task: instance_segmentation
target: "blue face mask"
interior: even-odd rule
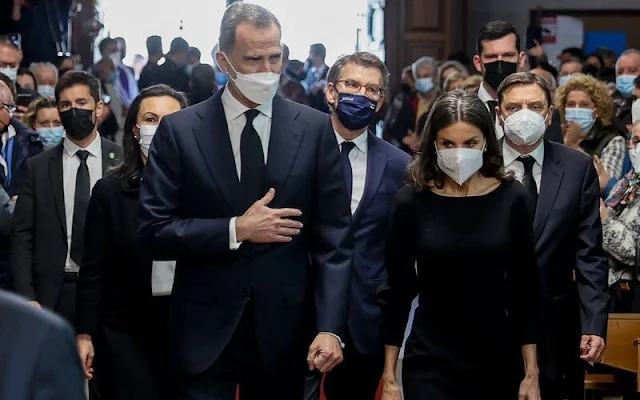
[[[558,81],[558,85],[561,86],[562,86],[565,84],[572,78],[573,74],[568,74],[570,75],[566,75],[559,77]]]
[[[416,89],[417,90],[421,93],[426,93],[432,90],[434,86],[433,78],[418,78],[415,83]]]
[[[635,89],[634,81],[638,76],[632,75],[620,75],[616,77],[616,89],[624,96],[628,96],[632,94],[634,87]]]
[[[228,79],[228,76],[224,73],[220,72],[216,72],[215,75],[215,80],[217,85],[219,86],[223,86],[227,83]]]
[[[57,127],[44,127],[36,128],[36,132],[37,132],[41,141],[45,147],[53,147],[59,144],[62,140],[64,133],[64,128],[61,126]]]
[[[55,93],[55,89],[53,86],[47,85],[38,85],[37,91],[40,96],[47,97],[54,97]]]
[[[362,95],[354,95],[343,93],[338,93],[338,103],[335,110],[339,120],[345,128],[354,131],[360,130],[368,126],[372,121],[376,113],[377,102]]]
[[[595,120],[593,114],[593,110],[588,108],[574,107],[576,108],[565,108],[565,120],[577,123],[581,127],[582,132],[587,132],[594,126]]]

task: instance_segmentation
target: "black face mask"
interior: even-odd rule
[[[75,140],[82,140],[88,137],[92,132],[95,126],[95,122],[93,120],[93,114],[94,110],[90,110],[74,108],[70,109],[60,113],[61,122],[65,130],[67,136]]]
[[[504,79],[510,75],[517,72],[518,64],[510,62],[502,61],[497,61],[493,62],[484,64],[485,70],[484,79],[494,91],[496,91]]]

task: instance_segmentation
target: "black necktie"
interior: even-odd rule
[[[535,163],[535,159],[529,156],[527,157],[518,157],[518,161],[522,162],[524,166],[524,170],[523,185],[528,193],[533,213],[535,213],[537,202],[538,193],[537,190],[537,186],[533,176],[533,166]]]
[[[82,260],[84,237],[84,229],[90,195],[90,178],[87,163],[89,152],[85,150],[78,150],[75,155],[80,159],[80,165],[77,172],[74,202],[71,245],[70,255],[72,260],[80,267]]]
[[[258,110],[252,109],[245,112],[246,119],[246,123],[241,136],[240,155],[241,153],[241,184],[245,197],[247,208],[251,205],[265,194],[266,169],[262,144],[259,136],[253,125],[254,118],[259,114]]]
[[[352,169],[351,164],[349,158],[349,153],[356,145],[352,142],[346,141],[341,144],[341,155],[343,171],[347,187],[349,201],[351,201],[352,195],[353,178],[352,173]]]
[[[489,110],[491,116],[495,124],[496,118],[496,107],[498,106],[498,102],[494,100],[488,100],[487,103]]]

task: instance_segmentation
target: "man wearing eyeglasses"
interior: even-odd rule
[[[18,192],[19,183],[21,179],[21,168],[27,159],[42,152],[43,147],[36,133],[29,129],[17,119],[13,117],[16,110],[14,102],[14,89],[13,82],[5,75],[0,72],[0,137],[2,145],[0,155],[0,185],[11,198],[7,211],[12,211]],[[9,265],[9,242],[8,233],[0,233],[0,289],[12,289]]]
[[[352,215],[351,231],[354,238],[355,248],[351,277],[347,332],[345,336],[344,361],[325,376],[324,390],[327,400],[374,400],[384,366],[384,345],[380,335],[381,313],[376,296],[377,287],[386,279],[384,253],[389,216],[394,202],[395,194],[403,185],[406,168],[411,158],[407,153],[384,141],[368,130],[369,125],[384,101],[384,91],[388,83],[388,72],[383,62],[373,54],[366,52],[359,52],[340,57],[328,72],[326,97],[332,111],[331,120],[341,155],[344,181],[349,195]],[[312,378],[308,380],[308,398],[313,398],[311,384]]]

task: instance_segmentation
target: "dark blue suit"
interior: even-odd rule
[[[275,189],[275,200],[268,206],[276,208],[292,207],[302,210],[303,231],[288,244],[261,244],[243,243],[236,252],[229,249],[229,220],[246,212],[237,174],[220,91],[211,99],[163,118],[150,149],[150,156],[141,188],[138,236],[143,249],[152,253],[153,259],[176,259],[177,263],[170,315],[170,363],[179,374],[189,376],[202,375],[226,362],[231,346],[244,353],[235,358],[256,358],[274,375],[300,374],[301,391],[308,347],[318,331],[345,335],[353,243],[349,230],[350,214],[336,141],[328,116],[312,109],[283,99],[278,96],[274,97],[267,166],[267,184]],[[239,323],[247,337],[255,338],[255,348],[238,349],[235,345]],[[200,397],[193,395],[186,398],[212,398],[201,391]],[[298,383],[294,379],[285,385],[294,386]],[[259,390],[270,390],[260,385]]]
[[[60,318],[45,310],[37,310],[27,304],[27,300],[0,290],[0,399],[14,400],[52,400],[56,399],[85,400],[83,371],[72,331],[69,325]]]
[[[389,224],[389,215],[394,203],[396,193],[404,185],[406,170],[411,157],[407,153],[367,132],[367,165],[364,192],[352,218],[352,229],[355,247],[348,318],[348,332],[344,363],[328,374],[325,379],[324,388],[328,400],[341,399],[374,399],[384,364],[384,345],[381,335],[382,312],[377,302],[376,292],[379,285],[386,279],[387,271],[385,265],[385,247]]]
[[[537,260],[540,272],[542,293],[541,322],[541,336],[538,342],[541,390],[542,398],[553,400],[563,398],[563,374],[568,382],[570,399],[583,399],[584,365],[580,359],[579,343],[581,335],[591,334],[606,337],[609,301],[607,278],[608,274],[607,258],[602,249],[602,230],[599,209],[600,193],[597,175],[590,157],[560,144],[545,141],[543,167],[534,224]],[[572,277],[575,269],[575,281]]]

